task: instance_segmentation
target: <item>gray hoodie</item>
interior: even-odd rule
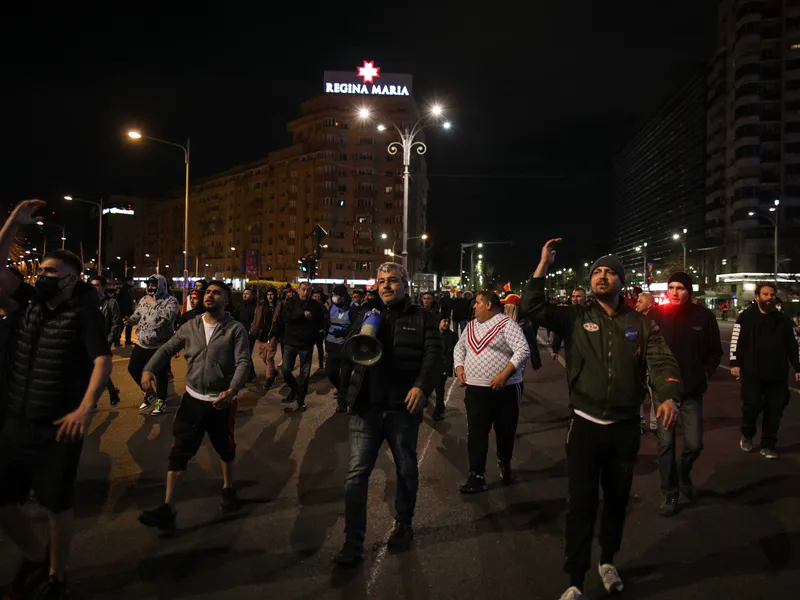
[[[130,323],[137,325],[136,335],[137,339],[137,345],[149,349],[156,349],[170,339],[174,330],[174,323],[177,316],[179,307],[177,299],[168,293],[166,280],[161,274],[155,274],[150,277],[157,279],[157,289],[154,303],[150,303],[146,296],[139,301],[133,314],[130,318]]]
[[[161,346],[145,366],[145,371],[156,372],[169,362],[170,358],[183,349],[187,364],[186,385],[202,395],[217,394],[232,389],[237,392],[245,386],[249,375],[251,356],[247,332],[243,325],[226,313],[223,319],[219,321],[207,346],[202,314],[185,323],[168,342]]]

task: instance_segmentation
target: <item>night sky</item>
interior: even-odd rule
[[[561,263],[572,267],[610,249],[612,158],[640,124],[713,51],[715,2],[704,0],[589,2],[429,2],[398,2],[393,16],[387,3],[291,3],[226,3],[212,12],[179,17],[110,17],[99,14],[45,15],[16,21],[1,39],[4,172],[0,185],[4,205],[30,196],[45,199],[78,236],[88,205],[63,206],[57,199],[66,193],[91,198],[113,194],[150,195],[181,186],[183,165],[180,151],[154,144],[133,146],[124,140],[125,128],[135,124],[155,136],[179,141],[192,137],[192,177],[203,177],[260,157],[290,142],[285,123],[298,116],[300,103],[320,91],[323,70],[351,70],[367,58],[387,72],[412,73],[417,101],[439,100],[448,107],[453,130],[429,135],[429,227],[437,269],[456,274],[459,241],[515,240],[513,248],[487,248],[486,259],[502,275],[518,281],[536,265],[540,245],[550,236],[565,237]],[[85,245],[92,247],[94,225],[87,223]]]

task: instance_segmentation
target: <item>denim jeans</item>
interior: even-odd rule
[[[664,428],[663,423],[659,418],[657,431],[659,450],[659,466],[662,492],[668,496],[677,496],[680,487],[691,485],[690,473],[694,463],[701,454],[703,448],[702,433],[702,394],[682,399],[680,406],[680,421],[667,432]],[[680,457],[680,462],[676,461],[676,430],[679,425],[682,432],[683,442],[683,450]],[[661,405],[661,400],[656,397],[655,401],[657,406]]]
[[[284,380],[290,388],[293,393],[297,394],[297,401],[299,405],[303,405],[308,388],[308,381],[310,374],[314,347],[306,348],[301,348],[288,345],[285,345],[283,350],[282,359],[282,367]],[[298,356],[300,361],[299,372],[299,376],[296,380],[292,373],[295,363]]]
[[[418,433],[421,421],[420,415],[413,415],[404,410],[383,410],[371,408],[365,414],[351,414],[349,423],[350,441],[350,457],[345,489],[345,540],[362,548],[366,532],[368,482],[384,439],[387,443],[395,462],[397,481],[394,508],[397,522],[410,524],[413,518],[419,482],[417,456]]]

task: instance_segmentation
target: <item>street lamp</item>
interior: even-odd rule
[[[98,240],[97,263],[97,271],[98,275],[102,275],[102,261],[101,257],[102,241],[102,228],[103,206],[102,197],[98,202],[74,197],[70,195],[63,196],[64,200],[84,203],[93,205],[98,207],[99,212],[98,213]]]
[[[642,245],[635,248],[636,252],[642,252],[643,261],[643,265],[642,276],[643,274],[642,286],[646,291],[650,289],[647,285],[647,271],[648,273],[647,264],[647,253],[646,255],[647,242],[644,242]]]
[[[678,233],[673,234],[672,238],[676,241],[680,241],[683,248],[683,271],[686,272],[687,258],[687,252],[686,237],[687,229],[683,228],[682,235]]]
[[[188,265],[189,221],[189,181],[190,159],[190,139],[187,138],[185,146],[181,144],[142,134],[139,130],[131,130],[126,133],[130,139],[135,140],[146,139],[181,149],[184,153],[185,165],[185,195],[184,218],[184,259],[183,288],[183,303],[185,306],[188,290]]]
[[[747,212],[749,216],[757,216],[768,220],[773,225],[774,231],[773,249],[774,257],[774,280],[776,292],[777,294],[778,272],[778,252],[779,246],[778,242],[779,224],[779,214],[778,207],[780,203],[779,199],[774,199],[774,206],[769,208],[769,212],[775,213],[774,218],[767,214],[759,213],[752,211]]]
[[[444,111],[439,104],[431,106],[429,114],[422,116],[410,129],[406,124],[402,128],[391,121],[390,123],[399,134],[400,140],[389,143],[387,150],[390,155],[396,155],[402,149],[403,163],[403,192],[404,196],[403,203],[403,231],[402,264],[408,270],[408,203],[411,151],[415,150],[420,156],[426,153],[427,147],[425,143],[415,139],[422,130],[433,122],[437,121]],[[366,108],[361,108],[358,113],[361,119],[370,119],[370,111]],[[381,132],[388,130],[385,124],[377,124],[377,130]],[[449,129],[449,122],[444,129]]]
[[[35,223],[39,226],[46,227],[52,227],[57,228],[61,230],[61,242],[62,240],[61,248],[64,249],[66,240],[65,229],[65,225],[52,224],[44,222],[40,220]],[[43,243],[43,255],[47,254],[46,253],[46,245],[47,239],[45,235]]]

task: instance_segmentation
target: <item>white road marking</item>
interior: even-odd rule
[[[367,585],[367,597],[371,597],[371,591],[374,584],[377,580],[378,575],[387,553],[387,547],[385,543],[381,546],[371,569]],[[428,437],[422,451],[418,456],[418,471],[421,471],[422,465],[433,437],[435,429],[431,428]],[[459,381],[454,377],[445,395],[444,405],[447,406],[454,388]]]

